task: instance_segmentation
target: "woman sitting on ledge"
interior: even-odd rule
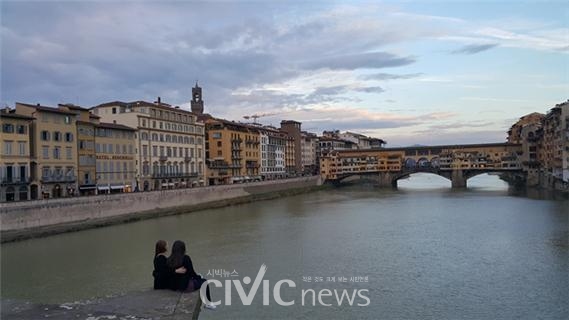
[[[191,292],[197,290],[199,290],[206,280],[195,272],[191,259],[186,253],[186,247],[183,241],[178,240],[173,243],[170,257],[167,260],[167,264],[170,270],[176,270],[172,278],[170,289],[180,291]],[[209,309],[214,309],[217,307],[211,303],[211,295],[209,285],[206,288],[206,296],[209,302],[204,306]],[[182,267],[185,272],[178,272]]]
[[[163,240],[158,240],[155,245],[154,268],[153,272],[154,282],[154,289],[168,289],[172,287],[172,282],[175,274],[184,274],[187,270],[183,267],[179,268],[174,271],[168,267],[166,254],[167,252],[167,242]]]

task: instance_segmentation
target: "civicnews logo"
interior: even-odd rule
[[[213,279],[207,280],[202,286],[200,290],[200,294],[202,301],[206,304],[211,304],[217,306],[223,304],[227,306],[232,305],[232,286],[234,286],[239,297],[243,305],[251,305],[261,286],[263,305],[270,306],[271,297],[279,306],[293,306],[298,300],[283,301],[281,291],[285,285],[291,288],[297,288],[296,284],[293,280],[285,279],[277,281],[271,288],[271,284],[269,280],[263,279],[267,270],[266,264],[263,264],[260,268],[256,277],[251,286],[250,290],[247,294],[240,280],[225,280],[223,284],[220,280]],[[321,289],[317,290],[311,289],[302,289],[300,293],[300,301],[302,306],[308,305],[313,306],[322,305],[320,306],[345,305],[363,307],[370,305],[369,289],[354,289],[350,290],[346,289],[339,290]],[[208,284],[220,288],[224,288],[224,300],[209,301],[206,296],[206,288]],[[251,278],[247,276],[243,278],[243,283],[248,286],[251,282]]]

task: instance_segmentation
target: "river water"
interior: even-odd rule
[[[452,190],[448,181],[433,175],[419,174],[400,182],[397,190],[376,189],[368,185],[355,185],[290,197],[59,235],[1,245],[1,263],[2,297],[54,303],[73,301],[151,287],[153,245],[157,239],[184,240],[198,272],[218,280],[242,280],[246,276],[255,279],[261,265],[266,263],[267,269],[264,279],[269,280],[269,306],[263,306],[262,285],[250,306],[244,306],[234,286],[231,290],[232,303],[201,314],[200,319],[379,319],[567,319],[569,314],[569,201],[542,195],[523,195],[510,190],[495,176],[484,175],[471,179],[467,190]],[[274,284],[281,279],[291,279],[297,287],[281,286],[282,301],[295,301],[292,306],[278,306],[273,293]],[[338,304],[334,291],[356,295],[352,306],[345,300]],[[213,289],[213,299],[225,301],[225,287]],[[238,276],[218,276],[213,270],[235,271]],[[306,292],[303,306],[302,290]],[[314,301],[310,289],[316,294]]]

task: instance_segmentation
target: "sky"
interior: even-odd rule
[[[13,106],[15,102],[34,103],[51,106],[66,102],[88,107],[111,101],[155,101],[159,95],[162,101],[189,109],[192,88],[198,80],[202,88],[206,112],[218,117],[245,122],[244,116],[259,115],[258,122],[278,126],[282,118],[302,121],[302,129],[320,134],[324,130],[352,131],[385,139],[390,146],[499,142],[505,141],[506,131],[519,117],[535,111],[544,112],[569,98],[569,2],[561,1],[214,1],[199,2],[177,1],[4,1],[0,3],[1,16],[0,51],[1,55],[0,102],[2,106]]]

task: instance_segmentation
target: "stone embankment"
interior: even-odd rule
[[[2,298],[0,318],[8,320],[47,319],[70,320],[82,319],[86,320],[121,319],[136,320],[140,319],[181,320],[198,319],[202,305],[198,290],[191,293],[183,293],[166,290],[145,290],[147,291],[131,292],[127,294],[70,303],[56,304],[39,304]]]
[[[279,180],[195,188],[92,196],[83,197],[41,200],[0,204],[0,233],[2,242],[12,241],[58,233],[72,231],[169,215],[185,213],[193,211],[274,198],[301,193],[319,188],[322,184],[319,176]]]

